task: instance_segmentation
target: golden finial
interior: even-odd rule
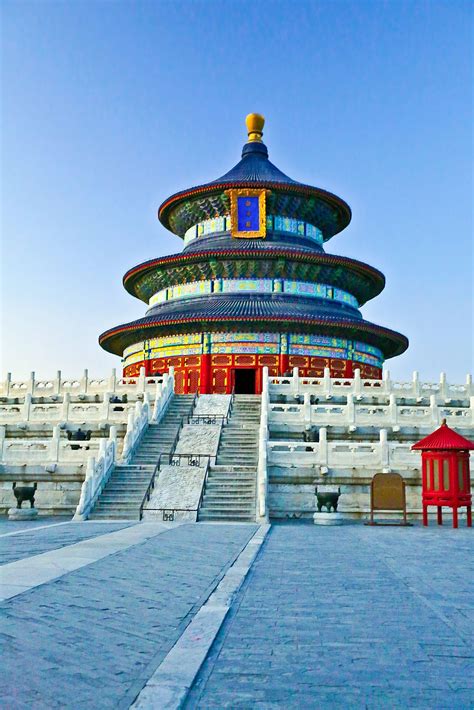
[[[263,115],[256,113],[252,113],[246,116],[246,124],[248,132],[248,142],[262,142],[263,127],[265,122],[265,119]]]

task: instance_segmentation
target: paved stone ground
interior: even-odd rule
[[[109,556],[11,599],[3,604],[2,639],[3,643],[1,705],[8,709],[34,708],[39,710],[58,708],[128,708],[133,700],[232,562],[256,530],[256,525],[182,525],[145,542]],[[7,538],[10,542],[19,540],[19,535]]]
[[[39,527],[55,524],[69,522],[70,518],[63,516],[40,516],[34,520],[30,521],[16,521],[8,519],[7,515],[2,515],[0,518],[0,535],[28,529],[29,530]]]
[[[0,538],[0,565],[5,564],[69,545],[101,535],[116,531],[135,524],[135,522],[109,523],[96,523],[92,522],[67,523],[63,525],[50,525],[41,529],[32,529],[27,531],[21,527],[18,535],[6,535]]]
[[[441,528],[370,528],[359,525],[323,528],[310,525],[274,525],[206,660],[187,700],[186,708],[260,708],[365,708],[474,709],[474,656],[473,633],[474,611],[474,539],[473,530]]]

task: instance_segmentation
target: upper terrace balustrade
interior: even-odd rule
[[[17,397],[23,397],[28,393],[36,397],[42,396],[47,397],[68,393],[72,395],[88,395],[108,392],[120,395],[125,393],[130,394],[148,391],[153,393],[157,383],[162,381],[161,376],[145,377],[145,369],[141,368],[140,376],[134,377],[124,377],[116,375],[116,370],[112,369],[110,377],[101,378],[90,378],[87,368],[84,372],[83,376],[78,378],[64,378],[59,370],[55,378],[45,379],[36,379],[34,371],[28,380],[13,380],[11,373],[8,373],[6,379],[0,382],[0,397],[12,398]]]
[[[326,398],[345,396],[352,394],[357,399],[369,397],[388,397],[393,394],[397,400],[404,399],[413,399],[417,401],[434,396],[438,403],[448,403],[452,401],[461,401],[468,406],[470,399],[474,394],[474,388],[471,375],[466,375],[466,384],[451,384],[447,382],[445,373],[441,373],[439,382],[422,382],[419,378],[418,372],[414,372],[412,382],[403,382],[391,381],[389,371],[384,372],[384,380],[373,380],[361,379],[359,370],[355,370],[355,378],[331,378],[329,368],[325,369],[323,377],[317,378],[299,377],[298,368],[294,368],[292,375],[283,377],[269,377],[269,385],[270,401],[274,401],[278,395],[284,395],[288,398],[300,396],[307,392],[314,396]]]

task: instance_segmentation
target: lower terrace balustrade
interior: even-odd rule
[[[381,432],[380,441],[376,442],[365,442],[327,441],[325,431],[322,435],[320,429],[320,435],[323,441],[316,442],[270,440],[267,444],[268,450],[268,466],[284,466],[293,468],[320,467],[324,473],[332,469],[340,469],[349,470],[363,468],[378,470],[396,468],[419,470],[419,458],[412,452],[410,443],[387,442],[386,437],[386,432]]]
[[[353,397],[350,393],[346,404],[328,404],[324,403],[310,404],[310,396],[307,392],[304,396],[305,400],[303,404],[296,403],[292,404],[270,402],[269,407],[269,419],[270,425],[281,425],[282,427],[303,428],[307,425],[354,427],[365,427],[369,426],[398,428],[402,426],[409,427],[425,427],[429,428],[439,423],[445,417],[452,426],[460,428],[468,428],[474,426],[474,397],[472,397],[468,407],[458,407],[438,406],[432,394],[430,406],[410,406],[397,404],[394,395],[390,395],[390,403],[373,405],[355,403]]]
[[[138,392],[153,391],[157,383],[162,381],[162,377],[158,375],[145,377],[145,368],[141,368],[140,374],[135,377],[125,377],[117,375],[114,367],[109,377],[96,378],[90,377],[87,368],[80,378],[64,378],[59,370],[56,377],[48,379],[37,379],[33,371],[28,380],[13,380],[10,372],[4,380],[0,382],[0,402],[2,397],[23,397],[27,394],[44,397],[67,394],[73,395],[86,394],[102,394],[109,392],[120,394],[132,394]]]
[[[466,375],[466,384],[451,384],[447,382],[445,373],[441,373],[439,382],[424,382],[420,380],[418,372],[414,372],[412,382],[399,382],[391,380],[389,372],[385,370],[383,380],[365,379],[360,378],[360,371],[356,369],[354,378],[331,378],[329,369],[325,368],[324,377],[304,377],[299,375],[298,368],[294,368],[292,376],[269,377],[269,388],[271,400],[277,395],[285,395],[289,396],[302,395],[307,392],[316,396],[330,397],[351,394],[357,398],[370,395],[376,396],[387,395],[394,395],[396,399],[411,398],[418,400],[434,395],[439,403],[459,400],[468,401],[474,394],[474,388],[471,374]]]

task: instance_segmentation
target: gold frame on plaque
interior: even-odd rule
[[[263,189],[258,190],[248,189],[232,189],[225,192],[230,198],[230,203],[231,235],[235,238],[266,238],[266,196],[267,190]],[[258,197],[259,201],[259,229],[255,231],[238,230],[238,197]]]

